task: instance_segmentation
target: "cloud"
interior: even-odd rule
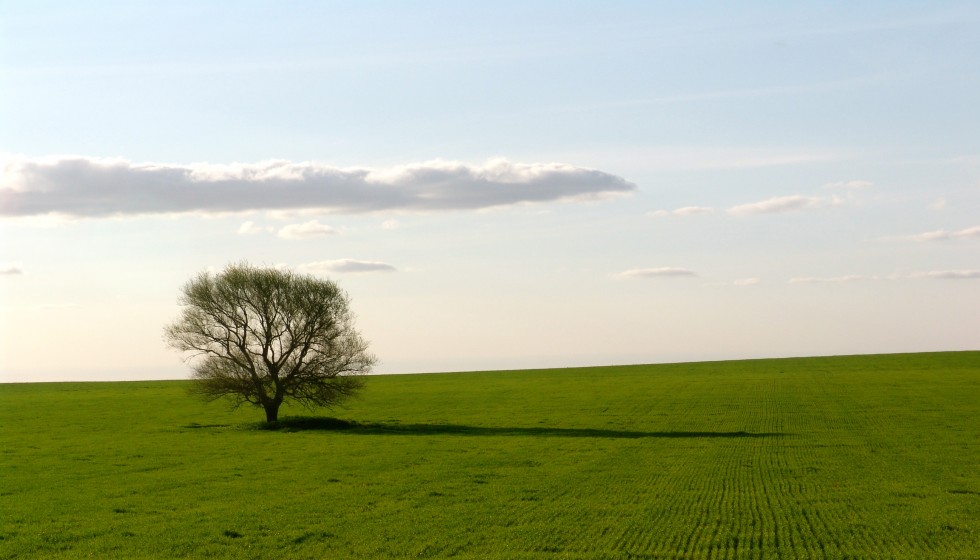
[[[689,206],[685,207],[679,208],[672,212],[672,214],[680,216],[686,216],[702,214],[708,214],[713,213],[714,209],[710,207],[694,206]]]
[[[382,228],[386,230],[394,230],[399,228],[401,226],[397,220],[390,219],[386,220],[382,223]]]
[[[307,263],[299,266],[298,270],[304,273],[315,274],[338,273],[393,272],[397,270],[394,266],[382,262],[372,261],[362,261],[350,259],[339,259]]]
[[[854,275],[844,275],[846,276],[828,277],[799,277],[790,279],[789,283],[842,283],[860,281],[879,280],[880,278],[876,276]]]
[[[960,270],[941,270],[921,272],[899,272],[886,276],[851,275],[832,277],[803,277],[793,278],[788,282],[793,283],[841,283],[871,281],[882,281],[887,280],[891,281],[913,279],[929,278],[934,279],[980,279],[980,270],[962,269]]]
[[[11,265],[0,265],[0,276],[5,276],[22,275],[23,271],[20,267]]]
[[[745,215],[789,212],[807,209],[814,209],[839,203],[836,199],[829,199],[818,197],[807,197],[800,195],[789,195],[791,196],[776,197],[757,202],[734,206],[728,209],[728,213],[736,215]]]
[[[932,210],[940,211],[945,209],[947,203],[945,198],[940,197],[928,206]]]
[[[652,217],[664,217],[669,215],[682,216],[689,216],[703,214],[709,214],[714,212],[714,208],[699,206],[689,206],[678,208],[672,211],[662,210],[653,211],[646,213]]]
[[[905,237],[904,239],[915,241],[929,241],[946,240],[950,238],[950,233],[944,230],[938,230],[934,231],[926,232]]]
[[[921,242],[936,241],[944,241],[950,239],[980,237],[980,226],[974,226],[955,231],[937,230],[903,237],[899,239]]]
[[[269,161],[247,164],[212,165],[204,163],[187,165],[135,163],[119,159],[62,157],[41,159],[8,159],[0,177],[0,217],[58,214],[76,217],[98,217],[185,213],[229,213],[266,210],[318,209],[327,213],[362,213],[387,210],[412,211],[442,211],[479,209],[525,203],[591,199],[631,193],[637,186],[618,176],[596,170],[559,163],[517,163],[498,158],[480,166],[437,160],[385,169],[339,168],[312,162]]]
[[[736,286],[749,286],[758,285],[762,283],[760,278],[753,277],[751,278],[737,279],[732,283]]]
[[[564,151],[556,153],[557,159],[581,161],[603,161],[603,165],[638,171],[678,171],[744,169],[757,169],[786,166],[807,165],[850,159],[854,154],[836,149],[802,151],[776,146],[704,146],[684,145],[670,146],[649,146],[598,148],[592,147],[586,151]]]
[[[252,221],[246,221],[238,228],[238,234],[243,235],[252,235],[260,233],[268,233],[274,231],[274,228],[267,226],[258,226]]]
[[[339,234],[338,230],[328,225],[322,224],[315,220],[312,220],[308,222],[299,224],[292,224],[285,226],[278,231],[278,237],[285,239],[307,239]]]
[[[829,189],[835,189],[858,190],[868,189],[874,186],[874,182],[863,180],[852,180],[848,181],[844,181],[828,183],[824,185],[824,188]]]
[[[635,269],[627,270],[616,275],[618,278],[641,278],[664,277],[693,277],[698,275],[693,271],[685,268],[669,267],[660,267],[658,268],[653,268]]]
[[[968,154],[948,158],[942,161],[945,163],[953,164],[980,165],[980,154]]]
[[[923,274],[922,275],[929,278],[942,279],[980,279],[980,270],[946,270],[942,271],[930,271]]]

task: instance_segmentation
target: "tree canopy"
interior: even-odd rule
[[[331,406],[356,393],[365,383],[362,375],[369,372],[376,359],[356,329],[346,293],[334,282],[280,269],[255,267],[246,263],[228,265],[221,273],[202,272],[184,285],[179,301],[183,309],[178,319],[165,328],[165,338],[169,346],[186,354],[193,371],[194,391],[210,400],[230,396],[236,406],[247,403],[264,408],[268,422],[278,421],[278,411],[284,401],[291,400],[308,407]]]

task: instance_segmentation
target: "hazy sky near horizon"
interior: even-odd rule
[[[101,2],[13,1],[0,8],[0,381],[180,378],[189,370],[162,342],[162,326],[176,317],[178,289],[194,274],[241,260],[333,278],[349,292],[360,330],[380,359],[378,373],[396,373],[836,354],[980,349],[980,5],[975,2],[595,2]]]

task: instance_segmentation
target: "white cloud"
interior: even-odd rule
[[[679,216],[689,216],[703,214],[709,214],[714,212],[714,208],[699,206],[688,206],[679,208],[672,211],[660,210],[648,212],[647,215],[653,217],[665,217],[670,215]]]
[[[386,210],[415,211],[438,211],[479,209],[524,203],[588,199],[631,193],[637,186],[618,176],[596,170],[559,163],[517,163],[497,158],[479,166],[438,160],[385,169],[339,168],[312,162],[269,161],[247,164],[216,165],[203,163],[186,165],[133,163],[124,160],[77,157],[8,160],[0,179],[0,217],[60,214],[77,217],[98,217],[180,213],[227,213],[267,210],[317,209],[326,213],[361,213]]]
[[[730,214],[743,215],[790,212],[807,209],[815,209],[830,205],[838,204],[839,200],[816,197],[807,197],[800,195],[789,195],[791,196],[776,197],[757,202],[733,206],[727,210]]]
[[[677,171],[743,169],[759,169],[773,167],[808,165],[854,158],[854,153],[836,148],[801,150],[772,145],[748,146],[661,145],[631,146],[616,145],[612,147],[602,148],[593,147],[586,151],[565,151],[555,152],[555,158],[560,160],[601,162],[603,166],[640,171]]]
[[[880,278],[876,276],[854,275],[844,275],[846,276],[828,277],[799,277],[790,279],[789,283],[842,283],[860,281],[878,280]]]
[[[383,222],[381,227],[386,230],[393,230],[397,229],[400,225],[397,220],[390,219]]]
[[[265,216],[269,219],[279,221],[287,221],[311,217],[312,216],[320,216],[329,212],[319,208],[295,208],[291,209],[271,210],[265,211]]]
[[[909,236],[904,238],[913,241],[929,241],[946,240],[950,238],[950,233],[944,230],[938,230],[934,231],[926,232]]]
[[[343,273],[386,272],[393,272],[397,270],[394,266],[382,262],[372,261],[364,261],[349,259],[340,259],[306,263],[297,267],[300,272],[312,274]]]
[[[19,266],[11,265],[0,265],[0,276],[15,275],[23,275],[23,270]]]
[[[925,277],[939,279],[980,279],[980,270],[943,270],[941,271],[930,271],[923,274]]]
[[[260,233],[266,233],[274,231],[274,228],[267,226],[258,226],[252,221],[246,221],[238,228],[238,234],[243,235],[252,235]]]
[[[679,208],[672,212],[672,214],[680,216],[686,216],[702,214],[708,214],[713,213],[714,209],[710,207],[694,206],[689,206],[685,207]]]
[[[945,198],[941,197],[932,202],[929,206],[930,209],[938,211],[945,209],[947,203]]]
[[[954,231],[938,230],[917,234],[899,238],[900,239],[923,242],[934,241],[942,241],[951,239],[962,238],[980,237],[980,226],[974,226]]]
[[[942,161],[945,163],[952,164],[980,165],[980,154],[967,154],[948,158]]]
[[[761,279],[756,277],[751,278],[737,279],[732,283],[736,286],[750,286],[757,285],[761,284]]]
[[[673,267],[660,267],[656,268],[632,269],[616,274],[620,278],[640,278],[663,277],[690,277],[697,276],[695,272],[689,269]]]
[[[299,224],[292,224],[285,226],[278,231],[278,237],[285,239],[307,239],[339,234],[338,230],[328,225],[319,222],[315,220]]]
[[[829,189],[835,189],[858,190],[868,189],[874,186],[873,182],[865,180],[852,180],[848,181],[844,181],[828,183],[824,185],[824,188]]]
[[[974,226],[966,228],[953,232],[952,236],[956,238],[976,237],[980,237],[980,226]]]

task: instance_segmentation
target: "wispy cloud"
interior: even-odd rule
[[[619,278],[644,278],[667,277],[694,277],[698,275],[690,269],[674,267],[659,267],[655,268],[632,269],[624,271],[616,275]]]
[[[307,239],[339,234],[339,230],[315,220],[312,220],[307,222],[299,224],[292,224],[282,227],[278,232],[278,237],[285,239]]]
[[[688,206],[686,207],[682,207],[677,209],[672,212],[675,215],[682,216],[686,216],[702,214],[708,214],[713,213],[714,209],[710,207],[696,206]]]
[[[674,210],[656,210],[652,212],[647,212],[647,216],[652,216],[655,218],[662,218],[666,216],[696,216],[700,214],[711,214],[716,210],[708,206],[685,206]]]
[[[132,163],[126,160],[73,157],[39,159],[8,159],[0,177],[0,217],[58,214],[76,217],[97,217],[184,213],[223,213],[262,210],[320,209],[328,213],[361,213],[388,210],[413,211],[438,211],[479,209],[525,203],[590,199],[631,193],[637,186],[611,173],[560,163],[517,163],[498,158],[482,165],[436,160],[385,169],[341,168],[310,162],[271,161],[229,165]]]
[[[954,232],[950,235],[955,238],[976,237],[980,237],[980,226],[974,226],[966,228]]]
[[[736,286],[753,286],[761,284],[761,279],[756,277],[737,279],[732,283]]]
[[[946,270],[930,271],[920,274],[924,277],[937,279],[980,279],[980,270],[964,270]]]
[[[871,188],[875,185],[873,182],[865,180],[851,180],[849,181],[844,181],[828,183],[824,185],[824,188],[829,189],[862,190]]]
[[[948,231],[943,229],[890,239],[895,239],[921,242],[938,241],[943,241],[952,239],[967,238],[980,238],[980,225],[953,231]]]
[[[365,261],[349,259],[339,259],[314,262],[303,264],[296,268],[301,272],[312,274],[343,273],[391,272],[398,270],[393,266],[386,263],[375,261]]]
[[[714,213],[714,208],[701,206],[685,206],[672,211],[662,210],[648,212],[647,215],[654,217],[663,217],[671,215],[678,216],[687,216],[709,214]]]
[[[915,241],[931,241],[946,240],[950,238],[949,232],[942,230],[935,230],[937,231],[925,232],[905,237],[905,239]]]
[[[555,107],[551,111],[560,112],[577,112],[593,110],[615,109],[641,107],[657,105],[729,99],[756,98],[829,92],[865,86],[878,81],[881,77],[877,75],[870,75],[838,80],[769,87],[733,89],[680,93],[643,98],[582,105],[570,105]]]
[[[6,276],[23,275],[23,270],[19,266],[9,265],[0,265],[0,276]]]
[[[821,208],[827,206],[839,204],[839,200],[820,197],[810,197],[799,195],[776,197],[757,202],[749,203],[730,207],[727,212],[734,215],[745,215],[779,213]]]
[[[980,270],[972,269],[960,269],[958,270],[943,270],[904,272],[897,272],[886,276],[870,275],[848,275],[832,277],[798,277],[790,279],[789,282],[795,284],[840,283],[887,281],[897,281],[913,279],[980,279]]]
[[[967,154],[965,155],[955,156],[943,160],[944,163],[953,164],[980,165],[980,154]]]
[[[563,151],[555,154],[556,159],[570,161],[601,161],[603,166],[634,170],[658,171],[722,170],[727,169],[755,169],[816,164],[852,158],[854,154],[834,149],[799,150],[776,146],[727,146],[680,145],[676,146],[616,146],[579,152],[575,151]]]
[[[252,235],[262,233],[269,233],[275,230],[270,226],[258,226],[254,221],[246,221],[238,228],[238,234],[243,235]]]
[[[882,279],[877,276],[855,275],[844,275],[846,276],[826,277],[798,277],[790,279],[789,282],[796,284],[819,283],[842,283],[866,281],[877,280]]]

